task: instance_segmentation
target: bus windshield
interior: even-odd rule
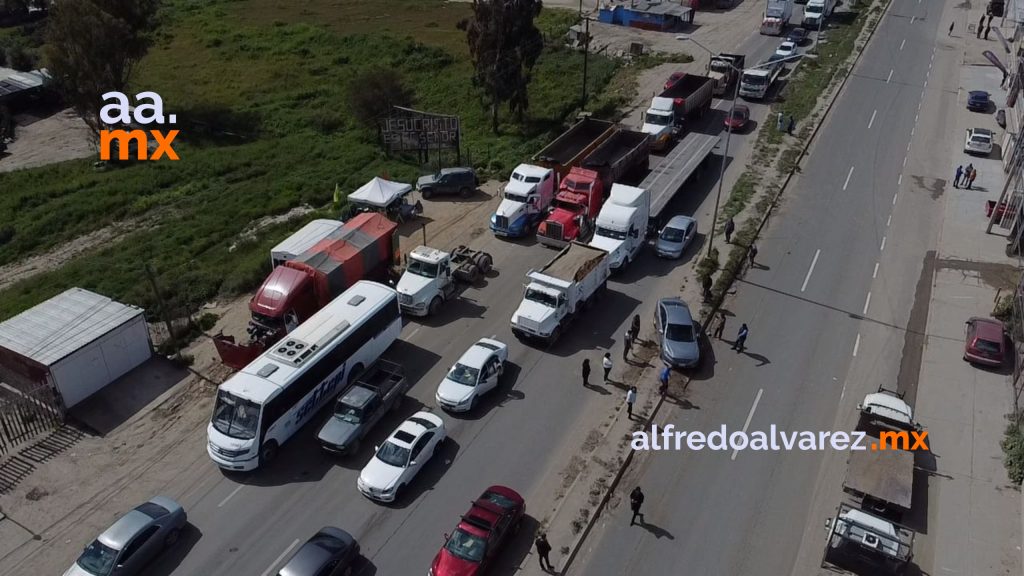
[[[216,402],[212,421],[214,428],[223,434],[233,438],[245,440],[256,438],[259,423],[260,405],[236,396],[226,391],[219,391]]]

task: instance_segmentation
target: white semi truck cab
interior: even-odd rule
[[[646,189],[615,183],[612,187],[610,196],[603,206],[597,218],[595,231],[589,246],[609,252],[609,266],[612,272],[620,271],[635,259],[645,241],[650,211],[650,192]]]
[[[491,270],[492,259],[489,254],[460,246],[451,253],[425,246],[418,246],[409,253],[407,266],[396,287],[399,297],[399,303],[403,312],[416,316],[425,316],[437,314],[443,302],[454,296],[458,287],[458,282],[473,283]]]
[[[521,237],[529,233],[533,225],[542,220],[553,200],[558,187],[558,177],[556,172],[549,168],[526,164],[520,164],[513,172],[504,190],[503,198],[495,213],[491,217],[490,229],[498,236]]]

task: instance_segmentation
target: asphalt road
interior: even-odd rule
[[[742,321],[751,326],[745,354],[730,351],[728,342],[713,344],[717,360],[691,383],[686,401],[659,418],[683,430],[766,430],[773,424],[783,430],[831,430],[843,395],[884,384],[894,387],[902,358],[904,335],[928,247],[935,244],[943,182],[924,182],[904,168],[915,125],[938,120],[917,117],[936,41],[942,5],[894,0],[822,129],[815,144],[759,244],[758,267],[749,272],[726,307],[731,315],[725,336],[730,341]],[[588,541],[573,573],[599,575],[677,573],[682,565],[691,574],[791,574],[805,527],[825,520],[808,514],[823,455],[816,452],[696,452],[651,452],[641,457],[621,485],[622,500],[616,501]],[[629,527],[628,492],[636,484],[646,491],[646,526]],[[871,349],[871,382],[848,382],[847,375],[853,357]],[[862,342],[865,325],[885,327],[876,342]]]
[[[511,334],[507,322],[519,302],[526,270],[540,266],[555,253],[531,241],[510,242],[496,239],[486,229],[486,209],[479,209],[482,219],[467,223],[467,242],[494,255],[496,273],[481,287],[468,290],[436,319],[407,322],[400,341],[385,355],[402,362],[415,383],[401,412],[377,427],[359,455],[347,460],[330,459],[312,442],[318,420],[286,444],[270,469],[245,476],[224,474],[207,459],[203,431],[184,441],[195,446],[193,459],[181,462],[177,475],[153,483],[152,490],[177,498],[188,510],[191,529],[182,542],[149,568],[147,575],[273,575],[291,551],[323,525],[339,526],[357,536],[366,559],[360,574],[424,574],[444,537],[477,494],[494,482],[511,486],[526,496],[529,520],[515,546],[501,557],[494,574],[511,574],[528,549],[538,502],[551,503],[543,481],[565,465],[564,457],[583,441],[593,418],[603,418],[601,393],[579,386],[578,366],[586,354],[596,363],[605,349],[614,349],[634,312],[647,319],[657,296],[677,294],[689,271],[681,265],[695,257],[695,247],[679,262],[661,261],[647,251],[624,275],[613,280],[601,314],[584,318],[549,351],[522,345]],[[373,503],[358,494],[354,482],[371,449],[403,418],[424,406],[433,407],[435,387],[449,367],[470,344],[483,336],[496,336],[510,345],[510,365],[501,387],[471,416],[444,416],[451,441],[424,469],[399,503],[387,507]],[[717,167],[686,187],[666,212],[693,214],[710,213]],[[753,61],[764,61],[781,39],[754,36],[740,49]],[[728,102],[717,101],[718,112],[706,119],[701,131],[717,131]],[[734,135],[730,156],[742,157],[753,135]],[[761,120],[767,108],[752,105],[754,121]],[[68,543],[68,555],[82,543]]]

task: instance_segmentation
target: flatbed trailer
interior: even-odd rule
[[[692,175],[719,143],[719,136],[691,132],[682,139],[647,176],[639,186],[650,191],[651,198],[649,218],[657,223],[663,210],[682,186]]]
[[[843,486],[845,491],[862,498],[862,507],[874,513],[896,520],[906,511],[911,509],[914,466],[914,453],[903,450],[902,449],[851,451],[848,464],[846,477]],[[869,436],[865,439],[868,445],[879,440],[875,437]]]

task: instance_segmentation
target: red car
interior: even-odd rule
[[[472,504],[470,509],[462,518],[454,532],[445,535],[446,542],[432,561],[429,576],[473,576],[483,574],[519,528],[525,509],[524,499],[515,491],[503,486],[491,486]]]
[[[664,89],[666,90],[679,81],[682,77],[686,75],[686,72],[678,72],[672,73],[664,85]]]
[[[748,107],[743,105],[736,105],[733,109],[731,114],[727,115],[724,121],[725,130],[739,131],[745,128],[750,118],[750,112]]]
[[[1003,365],[1006,354],[1006,334],[1004,326],[1000,321],[989,318],[973,317],[966,322],[966,332],[964,358],[968,363],[999,367]]]

